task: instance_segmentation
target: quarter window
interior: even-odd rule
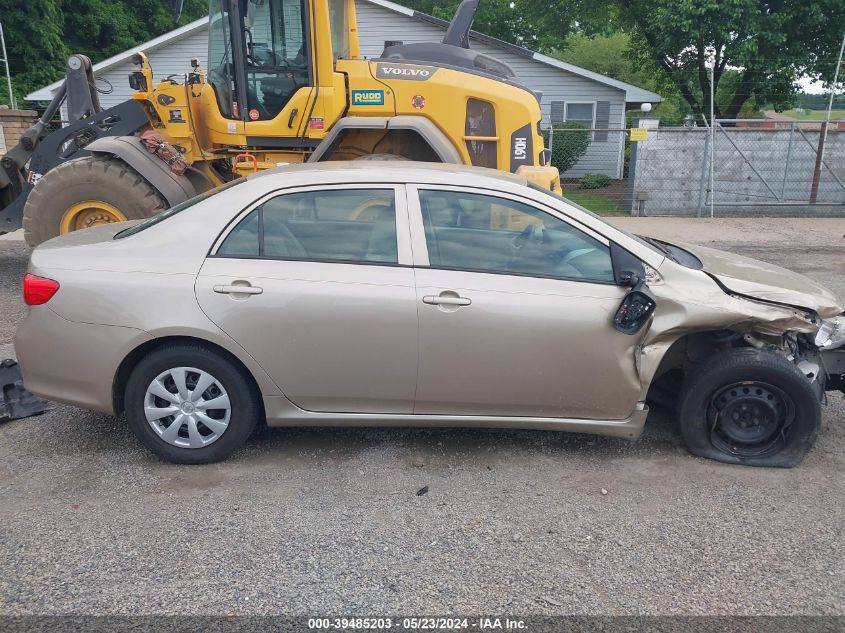
[[[353,189],[303,192],[280,195],[265,202],[239,222],[226,238],[218,250],[218,255],[228,257],[262,257],[282,259],[394,264],[398,263],[395,198],[393,190],[371,190]]]
[[[472,193],[424,190],[419,193],[430,263],[431,267],[474,271],[526,275],[613,283],[614,278],[609,248],[605,244],[571,225],[534,207],[512,200]]]

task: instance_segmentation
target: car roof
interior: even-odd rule
[[[528,181],[521,176],[492,169],[462,165],[398,160],[378,161],[366,161],[332,161],[286,165],[266,170],[249,176],[249,180],[260,180],[287,175],[296,175],[304,182],[321,180],[330,178],[336,182],[423,182],[442,184],[471,185],[504,183],[526,186]]]

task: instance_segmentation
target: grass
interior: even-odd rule
[[[566,198],[599,215],[610,216],[625,216],[630,215],[630,210],[620,203],[618,199],[594,190],[581,190],[576,188],[564,187],[563,196]]]
[[[825,121],[827,114],[826,110],[805,110],[799,113],[795,110],[788,110],[783,112],[784,115],[791,117],[797,120],[816,121]],[[831,121],[845,120],[845,110],[831,110]]]

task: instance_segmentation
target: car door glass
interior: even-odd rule
[[[612,283],[614,279],[609,247],[598,240],[562,220],[529,205],[504,198],[465,192],[421,190],[419,194],[431,267],[441,268],[583,280]]]
[[[279,195],[268,200],[239,222],[222,243],[217,254],[228,257],[250,257],[259,256],[269,258],[368,263],[398,264],[398,253],[394,191],[387,189],[349,189],[312,191]]]

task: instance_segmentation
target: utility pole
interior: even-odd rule
[[[829,106],[827,110],[826,123],[830,124],[831,115],[837,83],[839,78],[839,74],[842,64],[843,56],[843,52],[845,52],[845,32],[843,36],[833,81],[831,85],[831,92],[829,102]]]
[[[716,134],[715,103],[715,89],[714,85],[715,77],[715,55],[714,60],[711,66],[710,73],[710,132],[711,136],[710,149],[710,190],[711,194],[710,207],[710,215],[711,219],[715,217],[715,150]]]
[[[0,46],[2,49],[2,61],[5,66],[9,97],[9,104],[12,109],[17,109],[17,106],[12,87],[9,68],[8,57],[6,50],[5,41],[2,25],[0,22]]]
[[[825,120],[822,124],[820,129],[816,160],[811,188],[810,201],[811,204],[816,204],[820,185],[821,173],[824,163],[824,156],[826,139],[831,117],[833,104],[844,52],[845,52],[845,32],[843,36],[833,80],[831,84],[831,90],[829,102]]]

